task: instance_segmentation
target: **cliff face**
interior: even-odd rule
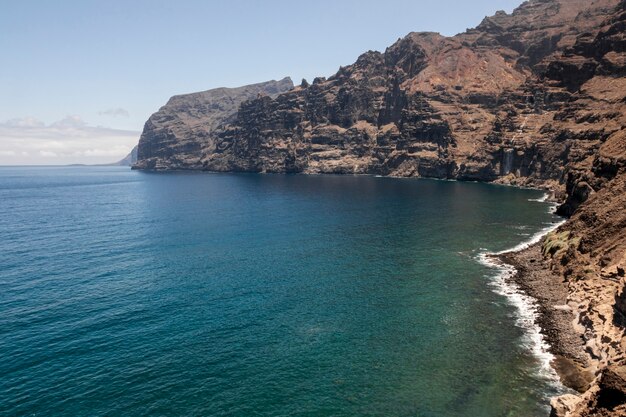
[[[434,33],[412,33],[394,43],[383,53],[369,51],[328,79],[320,78],[293,88],[286,80],[273,84],[273,91],[261,91],[263,83],[244,93],[220,90],[173,98],[147,122],[139,144],[137,169],[196,169],[223,171],[371,174],[447,178],[536,186],[551,189],[562,203],[558,211],[571,219],[542,244],[550,271],[566,282],[569,292],[568,301],[588,359],[579,364],[593,378],[585,395],[554,400],[555,416],[626,415],[626,280],[626,0],[531,0],[509,14],[502,12],[484,19],[480,26],[450,38]]]
[[[137,159],[138,145],[136,145],[131,151],[128,155],[121,160],[115,163],[114,165],[123,166],[132,166],[136,164],[137,163]]]
[[[257,98],[265,84],[174,97],[147,121],[139,146],[137,169],[199,169],[223,171],[331,173],[362,173],[401,176],[420,176],[480,180],[525,185],[538,185],[564,190],[570,171],[596,153],[599,145],[625,125],[621,93],[626,86],[618,0],[535,0],[522,5],[510,15],[502,12],[485,19],[478,27],[450,38],[433,33],[411,33],[382,52],[366,52],[353,64],[343,68],[329,79],[319,78],[278,95],[292,86],[286,82]]]
[[[152,115],[146,123],[138,144],[136,164],[132,166],[137,169],[201,169],[201,154],[214,146],[214,132],[225,124],[233,121],[239,107],[244,101],[255,99],[259,96],[273,97],[292,88],[293,82],[288,77],[278,81],[272,81],[234,88],[219,88],[197,93],[174,96],[157,112]]]
[[[342,68],[329,79],[317,78],[276,97],[262,97],[243,103],[232,121],[213,132],[213,143],[196,153],[202,169],[218,171],[333,173],[363,173],[402,176],[420,176],[464,179],[547,186],[564,190],[571,167],[578,166],[595,153],[601,143],[624,126],[623,98],[618,92],[625,88],[622,43],[603,32],[611,30],[610,17],[616,18],[617,0],[583,1],[547,0],[525,3],[511,15],[500,13],[483,21],[477,28],[451,38],[432,33],[411,33],[381,53],[366,52],[352,65]]]

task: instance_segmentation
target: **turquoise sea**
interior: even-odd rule
[[[0,416],[547,416],[547,398],[561,389],[533,350],[530,328],[496,282],[499,271],[479,263],[479,254],[513,247],[556,221],[539,191],[473,183],[375,177],[136,172],[122,167],[2,167],[0,179]]]

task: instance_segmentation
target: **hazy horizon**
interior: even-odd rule
[[[353,63],[360,54],[369,50],[381,51],[411,31],[434,31],[451,36],[477,24],[486,16],[501,10],[511,12],[521,0],[478,1],[470,3],[446,0],[433,4],[403,0],[384,2],[348,0],[338,4],[328,1],[295,5],[283,0],[264,3],[240,0],[227,3],[190,1],[175,4],[144,0],[127,4],[122,2],[102,3],[94,1],[50,3],[39,1],[0,5],[0,46],[4,52],[5,64],[0,69],[0,93],[4,99],[0,104],[0,165],[51,165],[111,163],[124,158],[137,142],[145,120],[173,95],[224,87],[233,87],[290,76],[296,85],[303,78],[332,75],[341,67]]]

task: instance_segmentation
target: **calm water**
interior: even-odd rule
[[[524,342],[524,330],[516,326],[516,310],[489,285],[494,273],[475,260],[481,250],[501,250],[518,244],[553,220],[545,203],[527,201],[541,196],[540,192],[479,184],[366,177],[221,174],[148,174],[117,167],[5,168],[0,171],[0,415],[73,416],[227,416],[529,416],[546,414],[545,400],[556,388],[537,372],[539,364]]]

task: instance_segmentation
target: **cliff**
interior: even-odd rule
[[[624,126],[621,94],[626,84],[618,0],[538,0],[524,3],[510,15],[502,12],[485,19],[478,27],[451,38],[434,33],[412,33],[394,43],[383,53],[369,51],[328,79],[319,78],[292,89],[290,82],[273,84],[273,92],[263,91],[265,84],[176,96],[148,120],[139,144],[137,169],[199,169],[222,171],[330,173],[354,173],[451,178],[546,186],[565,191],[568,174],[595,153],[601,143]]]
[[[555,416],[626,415],[626,345],[624,334],[626,311],[626,175],[626,0],[533,0],[524,3],[511,14],[500,12],[483,20],[477,27],[449,38],[435,33],[411,33],[386,49],[384,53],[369,51],[329,78],[317,78],[293,88],[288,82],[270,92],[235,93],[237,100],[220,90],[173,98],[147,122],[139,144],[137,169],[196,169],[220,171],[372,174],[447,178],[539,187],[551,190],[561,203],[558,212],[572,218],[535,249],[547,274],[553,275],[567,290],[567,306],[583,353],[573,358],[585,382],[576,386],[583,394],[553,400]],[[546,315],[557,306],[545,305]]]
[[[383,53],[367,51],[352,65],[342,68],[329,79],[318,78],[275,97],[266,96],[244,102],[230,122],[213,130],[205,148],[190,150],[199,161],[166,165],[162,168],[198,168],[215,171],[350,173],[451,178],[558,187],[566,181],[567,167],[579,164],[595,152],[600,143],[623,126],[622,114],[612,105],[606,105],[603,89],[611,82],[613,92],[625,88],[624,79],[615,77],[623,68],[618,50],[598,56],[592,44],[616,5],[616,0],[602,0],[594,3],[550,0],[525,3],[511,15],[500,13],[483,21],[477,28],[451,38],[432,33],[412,33],[396,42]],[[181,136],[169,146],[173,152],[186,141]],[[622,97],[611,97],[619,106]]]
[[[245,101],[256,99],[261,96],[271,98],[294,87],[290,78],[287,77],[279,81],[271,81],[235,88],[219,88],[201,92],[174,96],[168,102],[149,118],[145,125],[137,147],[137,160],[132,168],[139,169],[202,169],[201,156],[215,146],[214,134],[225,125],[234,121],[240,105]]]
[[[121,160],[115,163],[114,165],[123,166],[132,166],[136,164],[137,162],[138,145],[136,145],[131,151],[128,155]]]

